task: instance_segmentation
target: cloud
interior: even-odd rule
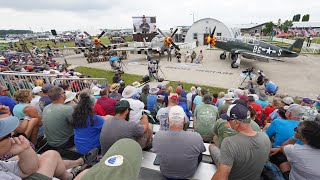
[[[228,25],[251,23],[261,23],[269,21],[276,21],[280,18],[283,20],[292,19],[293,15],[300,13],[301,15],[310,14],[310,21],[320,21],[320,12],[319,14],[320,4],[315,0],[306,2],[299,0],[267,0],[232,0],[224,1],[200,0],[196,1],[192,0],[177,1],[169,0],[156,1],[140,0],[123,0],[119,1],[113,0],[57,0],[53,1],[35,0],[2,0],[0,3],[0,27],[4,29],[15,28],[31,29],[36,31],[53,29],[62,30],[67,30],[101,28],[132,28],[132,16],[138,16],[142,15],[157,16],[157,25],[162,29],[167,29],[179,25],[192,25],[192,14],[193,12],[196,20],[209,17],[217,19]]]

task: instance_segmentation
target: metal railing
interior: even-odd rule
[[[49,83],[50,84],[56,85],[58,86],[63,84],[68,86],[70,90],[74,92],[78,92],[86,88],[93,89],[91,88],[95,86],[104,87],[108,85],[107,79],[101,78],[61,78],[61,75],[53,74],[39,74],[41,73],[36,74],[17,72],[7,72],[3,73],[4,72],[0,73],[0,84],[7,87],[8,88],[11,95],[15,92],[21,89],[28,89],[32,90],[34,87]]]
[[[70,91],[75,92],[79,92],[83,90],[84,89],[91,89],[95,86],[100,87],[107,87],[108,85],[108,83],[106,79],[102,78],[57,78],[52,81],[53,86],[54,85],[57,86],[62,85],[66,85],[68,86]]]

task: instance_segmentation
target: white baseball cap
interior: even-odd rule
[[[33,88],[32,91],[33,94],[38,94],[36,93],[42,92],[42,87],[41,86],[37,86]]]
[[[185,117],[185,113],[182,107],[181,107],[177,105],[172,107],[171,106],[169,113],[169,121],[183,121]]]

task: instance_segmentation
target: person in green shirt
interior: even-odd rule
[[[207,94],[203,96],[203,104],[198,105],[195,109],[194,114],[194,130],[200,134],[205,142],[211,142],[213,137],[213,133],[212,129],[214,124],[219,117],[219,115],[218,108],[212,105],[212,96],[209,94]]]
[[[220,148],[222,142],[224,138],[232,136],[238,134],[238,132],[232,129],[228,121],[223,119],[218,119],[214,124],[213,128],[213,132],[214,136],[213,141],[216,146]],[[250,106],[248,108],[250,112],[250,116],[252,120],[251,120],[250,124],[253,130],[256,131],[262,131],[259,126],[254,120],[256,115],[256,111]]]

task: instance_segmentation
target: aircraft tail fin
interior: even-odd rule
[[[298,38],[289,48],[290,51],[294,51],[295,52],[300,53],[304,42],[304,39],[302,38]]]

